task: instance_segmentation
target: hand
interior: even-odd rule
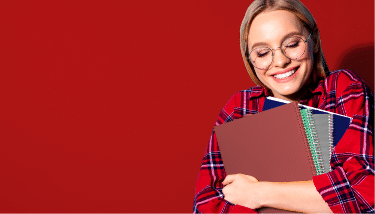
[[[224,179],[223,184],[225,186],[222,190],[224,195],[224,199],[232,203],[247,207],[253,209],[257,209],[263,206],[262,205],[260,198],[259,184],[258,180],[254,177],[248,175],[240,174],[232,174],[234,175],[229,175]]]

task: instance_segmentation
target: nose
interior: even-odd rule
[[[281,50],[281,48],[279,48],[275,50],[274,51],[273,64],[275,67],[279,67],[283,68],[291,62],[291,61],[288,57],[287,58]]]

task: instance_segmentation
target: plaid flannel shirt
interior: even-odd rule
[[[306,105],[352,117],[352,122],[342,138],[334,149],[331,160],[332,171],[312,178],[317,190],[334,213],[345,213],[374,212],[374,146],[373,137],[374,99],[373,92],[356,74],[349,70],[338,70],[330,73],[326,79],[320,81],[316,88],[308,91],[300,103]],[[197,180],[194,201],[194,213],[249,213],[257,211],[238,205],[232,204],[224,199],[222,182],[226,175],[224,165],[219,151],[215,133],[213,130],[203,159]],[[265,97],[271,95],[264,89],[258,85],[247,90],[240,91],[233,95],[221,112],[215,126],[240,118],[247,114],[256,114],[262,110]]]

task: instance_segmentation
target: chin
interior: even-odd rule
[[[277,91],[280,95],[285,96],[289,96],[294,94],[298,92],[299,88],[288,88],[290,89],[280,90]]]

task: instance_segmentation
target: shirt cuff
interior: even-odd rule
[[[327,173],[316,176],[313,176],[313,181],[316,188],[319,193],[334,213],[360,213],[360,209],[357,201],[355,197],[351,186],[342,167],[336,167],[334,170]]]

